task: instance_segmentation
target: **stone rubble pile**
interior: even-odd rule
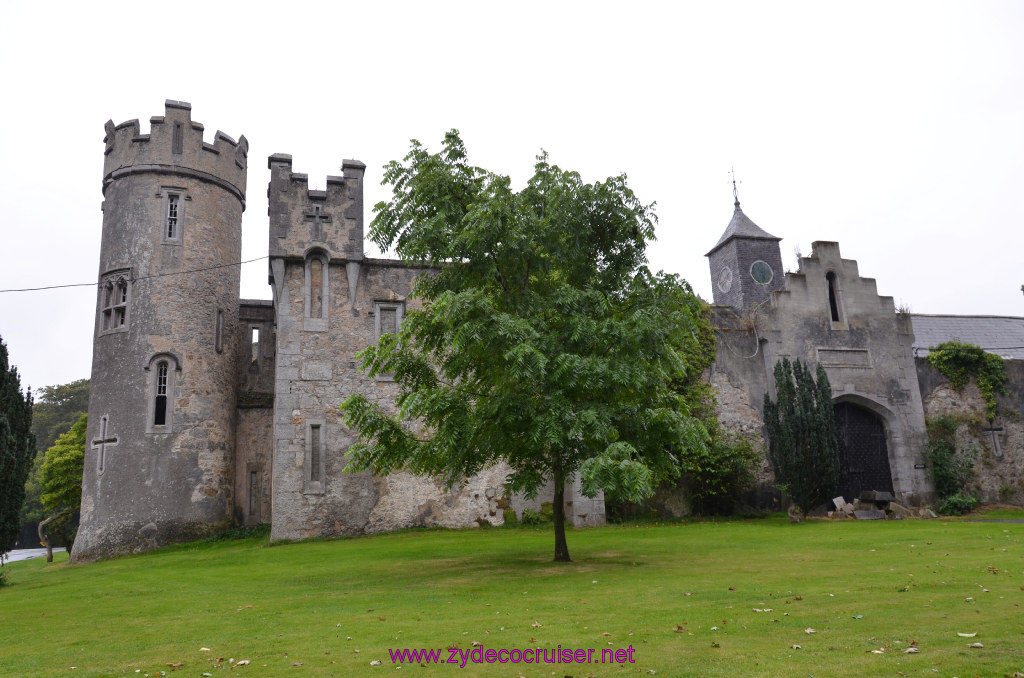
[[[932,519],[937,518],[937,514],[929,508],[923,506],[916,508],[909,508],[897,502],[891,492],[870,490],[862,492],[852,503],[846,502],[845,498],[841,496],[832,499],[835,509],[826,513],[829,519],[885,520],[900,520],[910,518],[919,518]]]

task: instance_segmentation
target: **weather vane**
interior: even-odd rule
[[[733,192],[734,198],[734,204],[737,209],[740,205],[738,197],[737,183],[742,183],[741,181],[737,182],[735,175],[734,168],[730,168],[730,173],[732,177]]]

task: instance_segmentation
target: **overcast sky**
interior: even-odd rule
[[[140,119],[145,134],[150,116],[163,115],[165,98],[189,101],[210,142],[216,130],[250,140],[247,210],[243,222],[243,260],[267,254],[266,156],[288,152],[316,189],[350,157],[367,163],[366,209],[389,194],[380,184],[382,164],[405,155],[411,137],[436,150],[447,129],[460,129],[472,162],[524,184],[542,147],[556,163],[592,181],[623,172],[642,201],[658,203],[657,241],[648,250],[652,268],[680,273],[703,298],[712,298],[706,253],[717,241],[733,214],[729,169],[735,167],[743,210],[757,225],[780,238],[785,266],[795,269],[795,249],[809,255],[814,240],[837,240],[845,257],[859,260],[861,275],[877,278],[879,292],[916,312],[1024,316],[1022,249],[1024,234],[1024,1],[935,2],[547,2],[442,2],[208,3],[193,6],[118,2],[10,3],[0,22],[3,160],[0,164],[0,289],[97,281],[104,123]],[[88,288],[0,294],[0,333],[26,385],[54,385],[89,376],[96,294]],[[269,298],[266,260],[242,268],[242,297]]]

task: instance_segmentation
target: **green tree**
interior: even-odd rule
[[[19,515],[24,496],[25,481],[31,467],[34,450],[34,440],[31,432],[32,414],[32,397],[30,389],[23,395],[17,370],[9,364],[6,344],[0,338],[0,558],[12,549],[18,537],[20,525]]]
[[[387,164],[384,181],[392,186],[392,200],[378,204],[369,237],[384,250],[394,248],[403,259],[433,267],[433,273],[419,277],[414,290],[423,308],[408,312],[398,334],[387,335],[359,355],[369,374],[393,374],[399,388],[396,416],[389,416],[359,393],[341,404],[347,422],[363,439],[350,449],[349,469],[387,473],[401,468],[442,477],[452,485],[498,461],[509,464],[508,489],[534,497],[547,480],[552,480],[556,562],[571,560],[565,536],[564,484],[580,473],[585,493],[637,500],[650,496],[656,483],[679,474],[673,448],[706,445],[706,432],[689,416],[682,399],[667,383],[686,369],[675,347],[684,343],[699,303],[684,280],[645,268],[645,246],[653,236],[653,208],[640,203],[620,175],[592,185],[538,157],[533,176],[521,191],[512,191],[510,179],[470,165],[458,132],[447,133],[441,153],[431,154],[415,140],[404,161]]]
[[[43,387],[37,390],[34,397],[32,429],[36,439],[37,450],[44,452],[53,446],[59,436],[66,432],[88,411],[90,379],[80,379],[69,383]]]
[[[42,490],[41,501],[48,515],[40,524],[39,530],[41,539],[50,550],[50,540],[45,537],[44,530],[49,524],[51,530],[61,530],[66,546],[70,549],[73,543],[73,529],[64,529],[69,527],[70,519],[80,506],[87,424],[87,414],[83,414],[67,433],[60,436],[54,444],[46,451],[40,474],[40,483]],[[48,554],[48,559],[52,559],[52,554]]]
[[[829,381],[822,365],[817,366],[816,376],[812,376],[810,369],[798,360],[791,364],[788,359],[782,359],[774,367],[777,401],[773,402],[766,392],[764,402],[764,418],[768,434],[769,456],[779,488],[788,495],[803,515],[832,496],[838,487],[839,469],[838,443]]]
[[[36,392],[33,405],[32,429],[36,442],[36,452],[31,470],[25,485],[25,498],[22,505],[20,522],[22,526],[39,522],[44,519],[45,511],[41,501],[42,489],[40,483],[40,473],[46,450],[52,446],[60,435],[68,431],[88,409],[89,379],[81,379],[67,384],[43,387]]]

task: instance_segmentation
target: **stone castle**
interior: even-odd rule
[[[195,538],[227,526],[270,523],[272,540],[377,532],[412,526],[501,524],[505,511],[540,507],[506,492],[503,467],[494,467],[450,491],[434,480],[397,472],[387,477],[342,473],[347,448],[355,441],[335,408],[349,394],[360,391],[386,407],[393,401],[396,386],[386,378],[371,379],[359,370],[355,353],[397,328],[416,301],[408,299],[419,268],[397,261],[363,256],[363,163],[344,160],[341,176],[328,176],[325,191],[310,190],[306,175],[292,172],[290,155],[274,154],[268,159],[269,275],[274,300],[240,300],[241,220],[245,208],[248,141],[217,132],[209,144],[188,103],[167,100],[164,115],[151,118],[149,134],[142,134],[138,120],[106,125],[102,236],[81,521],[72,556],[78,562]],[[817,242],[796,273],[783,274],[779,241],[746,218],[737,201],[731,223],[710,253],[719,351],[710,378],[718,392],[723,425],[761,436],[760,405],[777,359],[787,356],[825,365],[832,381],[842,442],[842,492],[849,498],[866,489],[890,491],[909,504],[925,500],[931,490],[922,460],[929,403],[944,386],[915,355],[918,318],[931,318],[932,344],[942,340],[942,318],[897,313],[891,297],[878,296],[874,280],[860,276],[856,262],[841,258],[837,243]],[[1021,476],[1023,431],[1015,419],[991,435],[1010,478]],[[577,483],[566,492],[566,516],[576,527],[603,523],[604,501],[583,496]],[[1017,346],[1024,346],[1024,319],[1006,318],[1005,333],[1021,332]],[[1012,393],[1008,409],[1020,412],[1024,389]],[[967,342],[975,322],[957,335]]]

